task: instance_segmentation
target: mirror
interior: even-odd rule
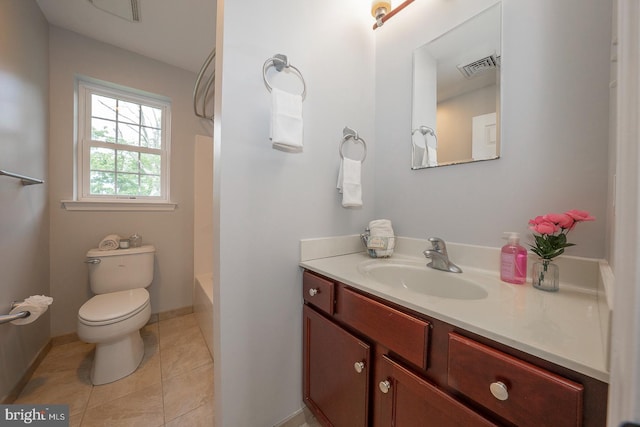
[[[413,91],[411,141],[412,147],[411,169],[418,169],[496,159],[500,157],[500,73],[501,51],[501,3],[494,5],[435,39],[413,50]]]

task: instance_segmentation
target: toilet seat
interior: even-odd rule
[[[113,324],[127,319],[143,311],[149,304],[149,294],[147,290],[143,288],[137,288],[137,289],[121,291],[111,293],[96,295],[86,302],[80,309],[78,315],[78,319],[83,323],[90,326],[97,326]]]

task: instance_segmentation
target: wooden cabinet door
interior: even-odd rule
[[[436,387],[395,362],[385,355],[379,361],[379,372],[375,386],[375,427],[457,427],[496,426],[494,424]]]
[[[344,330],[306,305],[303,308],[303,330],[304,336],[303,355],[304,359],[303,390],[304,401],[324,424],[336,427],[366,427],[368,422],[370,346]]]

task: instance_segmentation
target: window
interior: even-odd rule
[[[141,95],[139,91],[127,90],[80,80],[78,86],[78,162],[77,187],[78,201],[101,202],[167,202],[169,198],[170,114],[170,103],[166,98],[150,95]]]

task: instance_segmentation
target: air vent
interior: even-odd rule
[[[458,65],[457,67],[462,74],[463,74],[465,78],[470,79],[478,75],[490,70],[498,68],[499,63],[499,59],[495,55],[491,55],[484,58],[475,61],[465,65]]]

